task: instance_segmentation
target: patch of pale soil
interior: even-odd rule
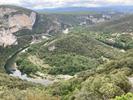
[[[39,78],[40,77],[46,79],[55,81],[55,82],[64,80],[68,80],[74,78],[76,76],[65,75],[59,74],[61,75],[54,75],[46,74],[39,72],[36,73],[37,76],[33,75],[34,78]]]

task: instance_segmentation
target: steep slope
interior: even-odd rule
[[[5,5],[7,6],[3,5],[5,6],[0,6],[0,13],[1,11],[0,18],[0,48],[0,65],[2,68],[7,58],[12,54],[18,49],[24,45],[28,43],[29,40],[29,43],[32,38],[31,37],[27,37],[19,38],[13,33],[20,31],[19,30],[27,29],[32,30],[34,24],[36,20],[36,13],[30,10],[29,10],[22,8],[13,6],[9,6]]]
[[[19,9],[15,9],[11,7],[12,8],[4,6],[0,6],[0,13],[1,11],[0,18],[0,27],[1,25],[0,30],[0,45],[5,47],[9,45],[14,45],[12,44],[16,45],[18,43],[17,38],[15,35],[12,34],[18,31],[23,29],[27,29],[32,30],[32,28],[36,20],[36,13],[32,11],[28,10],[27,10],[25,14],[24,11]]]
[[[53,32],[55,34],[61,31],[61,23],[57,22],[57,20],[55,19],[50,18],[46,15],[41,15],[37,13],[34,11],[24,8],[14,6],[10,6],[4,5],[5,6],[0,6],[0,13],[1,11],[0,18],[0,26],[1,24],[0,31],[0,39],[1,37],[0,45],[5,46],[12,45],[12,44],[16,45],[17,43],[17,39],[16,35],[19,36],[33,34],[49,34]]]
[[[51,19],[47,16],[43,14],[44,15],[41,15],[31,10],[19,7],[7,5],[1,5],[0,8],[0,13],[1,11],[0,18],[0,65],[2,68],[4,64],[8,57],[12,55],[14,53],[19,49],[29,44],[33,41],[39,40],[43,38],[41,37],[44,36],[46,34],[50,34],[55,35],[53,34],[60,33],[62,30],[61,25],[60,23],[55,20],[57,19]]]

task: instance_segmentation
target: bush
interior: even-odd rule
[[[60,55],[52,55],[46,58],[46,62],[51,66],[52,66],[50,70],[49,69],[49,74],[66,74],[73,75],[78,72],[89,69],[96,68],[97,65],[99,64],[98,61],[97,61],[93,59],[88,58],[83,56],[72,54],[64,54]]]
[[[122,95],[124,92],[121,88],[116,85],[112,83],[107,83],[103,84],[99,90],[99,91],[102,95],[104,99],[105,97],[107,99],[108,98],[112,98],[116,96]]]
[[[118,73],[119,74],[112,74],[114,75],[109,74],[107,75],[103,74],[93,75],[95,76],[90,76],[86,81],[81,84],[81,90],[77,92],[73,95],[72,96],[73,98],[77,98],[75,97],[78,96],[78,98],[73,100],[79,100],[80,97],[80,95],[83,100],[91,100],[90,97],[91,98],[94,98],[92,100],[106,100],[116,97],[114,96],[119,96],[127,92],[131,88],[131,84],[129,82],[126,77]],[[95,94],[96,99],[94,97]],[[84,99],[87,98],[89,99]]]
[[[28,75],[32,73],[34,74],[39,70],[38,66],[35,65],[30,62],[26,59],[20,59],[18,60],[17,61],[17,65],[19,66],[18,69],[23,73],[27,74]]]

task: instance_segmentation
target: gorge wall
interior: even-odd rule
[[[23,29],[27,29],[32,30],[32,28],[36,20],[36,15],[38,15],[34,12],[29,12],[31,13],[27,14],[23,12],[19,12],[19,14],[17,9],[2,7],[0,9],[1,14],[0,12],[0,46],[4,46],[5,47],[9,45],[16,45],[17,43],[17,38],[13,33],[17,32],[18,31]]]

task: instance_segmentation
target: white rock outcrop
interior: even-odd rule
[[[17,32],[19,29],[26,28],[31,30],[33,25],[34,25],[36,17],[36,15],[33,11],[30,16],[29,16],[25,14],[16,14],[12,16],[9,17],[8,22],[9,27],[14,29],[15,27]]]
[[[7,30],[4,30],[3,33],[0,33],[0,45],[4,47],[6,47],[8,45],[14,45],[12,44],[16,45],[17,43],[17,39],[13,34],[9,34],[11,33]]]
[[[5,47],[9,45],[16,45],[17,43],[17,37],[14,35],[12,34],[18,31],[23,29],[27,29],[32,30],[33,25],[35,24],[36,18],[36,14],[35,12],[31,12],[31,13],[32,14],[28,15],[22,12],[21,13],[17,13],[17,10],[9,8],[0,8],[0,13],[1,11],[0,16],[0,46],[4,46]]]

